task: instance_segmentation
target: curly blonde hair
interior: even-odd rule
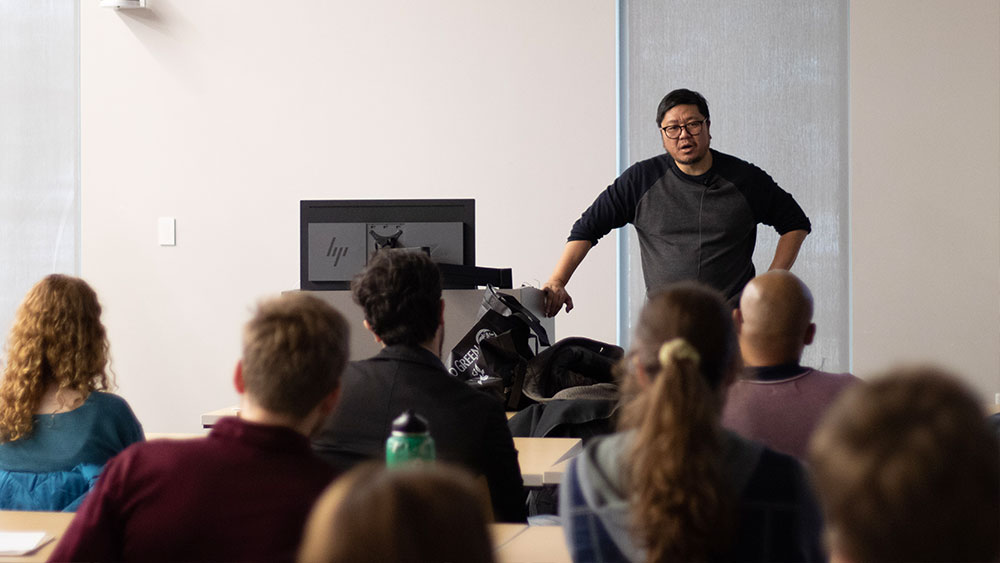
[[[8,357],[0,387],[0,442],[10,442],[29,436],[33,429],[33,415],[48,387],[54,383],[61,390],[73,390],[86,399],[92,391],[109,389],[113,383],[108,369],[109,347],[105,329],[100,320],[101,308],[94,290],[82,279],[54,273],[41,280],[28,293],[19,307],[8,340]]]

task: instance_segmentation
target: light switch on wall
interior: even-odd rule
[[[159,245],[164,246],[176,246],[176,227],[175,219],[171,217],[160,217],[158,224],[158,233]]]

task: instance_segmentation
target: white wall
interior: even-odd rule
[[[884,0],[851,2],[850,110],[851,114],[851,210],[854,371],[866,376],[902,359],[934,361],[961,372],[991,402],[1000,388],[1000,4],[994,0]]]
[[[139,12],[103,10],[94,2],[81,2],[82,274],[95,285],[104,302],[121,393],[132,403],[149,432],[192,431],[199,413],[236,402],[228,377],[239,352],[239,329],[256,299],[298,285],[298,200],[323,198],[476,197],[478,208],[478,255],[481,265],[514,267],[515,283],[545,281],[559,252],[570,223],[615,174],[614,2],[610,0],[471,2],[460,0],[273,3],[148,0],[150,8]],[[902,359],[930,359],[958,369],[989,399],[1000,390],[1000,4],[992,0],[885,0],[852,2],[850,87],[853,369],[863,377]],[[614,340],[614,243],[596,246],[570,285],[578,309],[558,319],[559,336],[582,334]],[[178,221],[178,247],[156,245],[156,217],[173,215]]]
[[[82,272],[102,297],[120,389],[150,432],[195,431],[201,412],[236,403],[230,376],[239,352],[240,328],[257,298],[298,287],[298,203],[300,199],[470,197],[477,198],[477,255],[480,265],[513,268],[515,283],[539,283],[549,276],[573,221],[615,174],[615,9],[613,0],[574,0],[482,2],[459,0],[337,2],[301,0],[296,2],[148,0],[148,10],[120,11],[98,8],[98,1],[81,2]],[[615,339],[614,244],[610,241],[595,248],[571,284],[578,309],[557,321],[558,336],[583,334],[611,342]],[[177,247],[158,247],[155,222],[162,216],[177,217]]]

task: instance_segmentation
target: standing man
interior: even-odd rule
[[[545,293],[545,314],[553,317],[564,304],[567,312],[573,308],[573,301],[564,286],[597,240],[612,230],[631,222],[638,232],[644,278],[647,291],[681,280],[696,280],[720,290],[735,307],[742,287],[756,275],[752,261],[758,222],[772,226],[781,234],[770,269],[790,269],[811,226],[808,218],[790,194],[781,189],[764,171],[745,161],[710,149],[710,122],[707,102],[699,93],[682,88],[668,93],[659,104],[656,119],[666,153],[632,165],[606,189],[574,224],[563,253],[549,280],[541,287]]]

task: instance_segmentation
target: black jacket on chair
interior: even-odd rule
[[[526,520],[525,493],[515,449],[502,404],[497,399],[474,389],[449,374],[438,357],[420,346],[394,345],[385,348],[372,358],[350,363],[342,376],[339,403],[313,440],[313,448],[316,453],[339,468],[346,469],[363,460],[372,459],[385,460],[385,442],[391,431],[391,421],[408,408],[427,419],[439,460],[454,463],[486,478],[497,520],[518,522]]]

